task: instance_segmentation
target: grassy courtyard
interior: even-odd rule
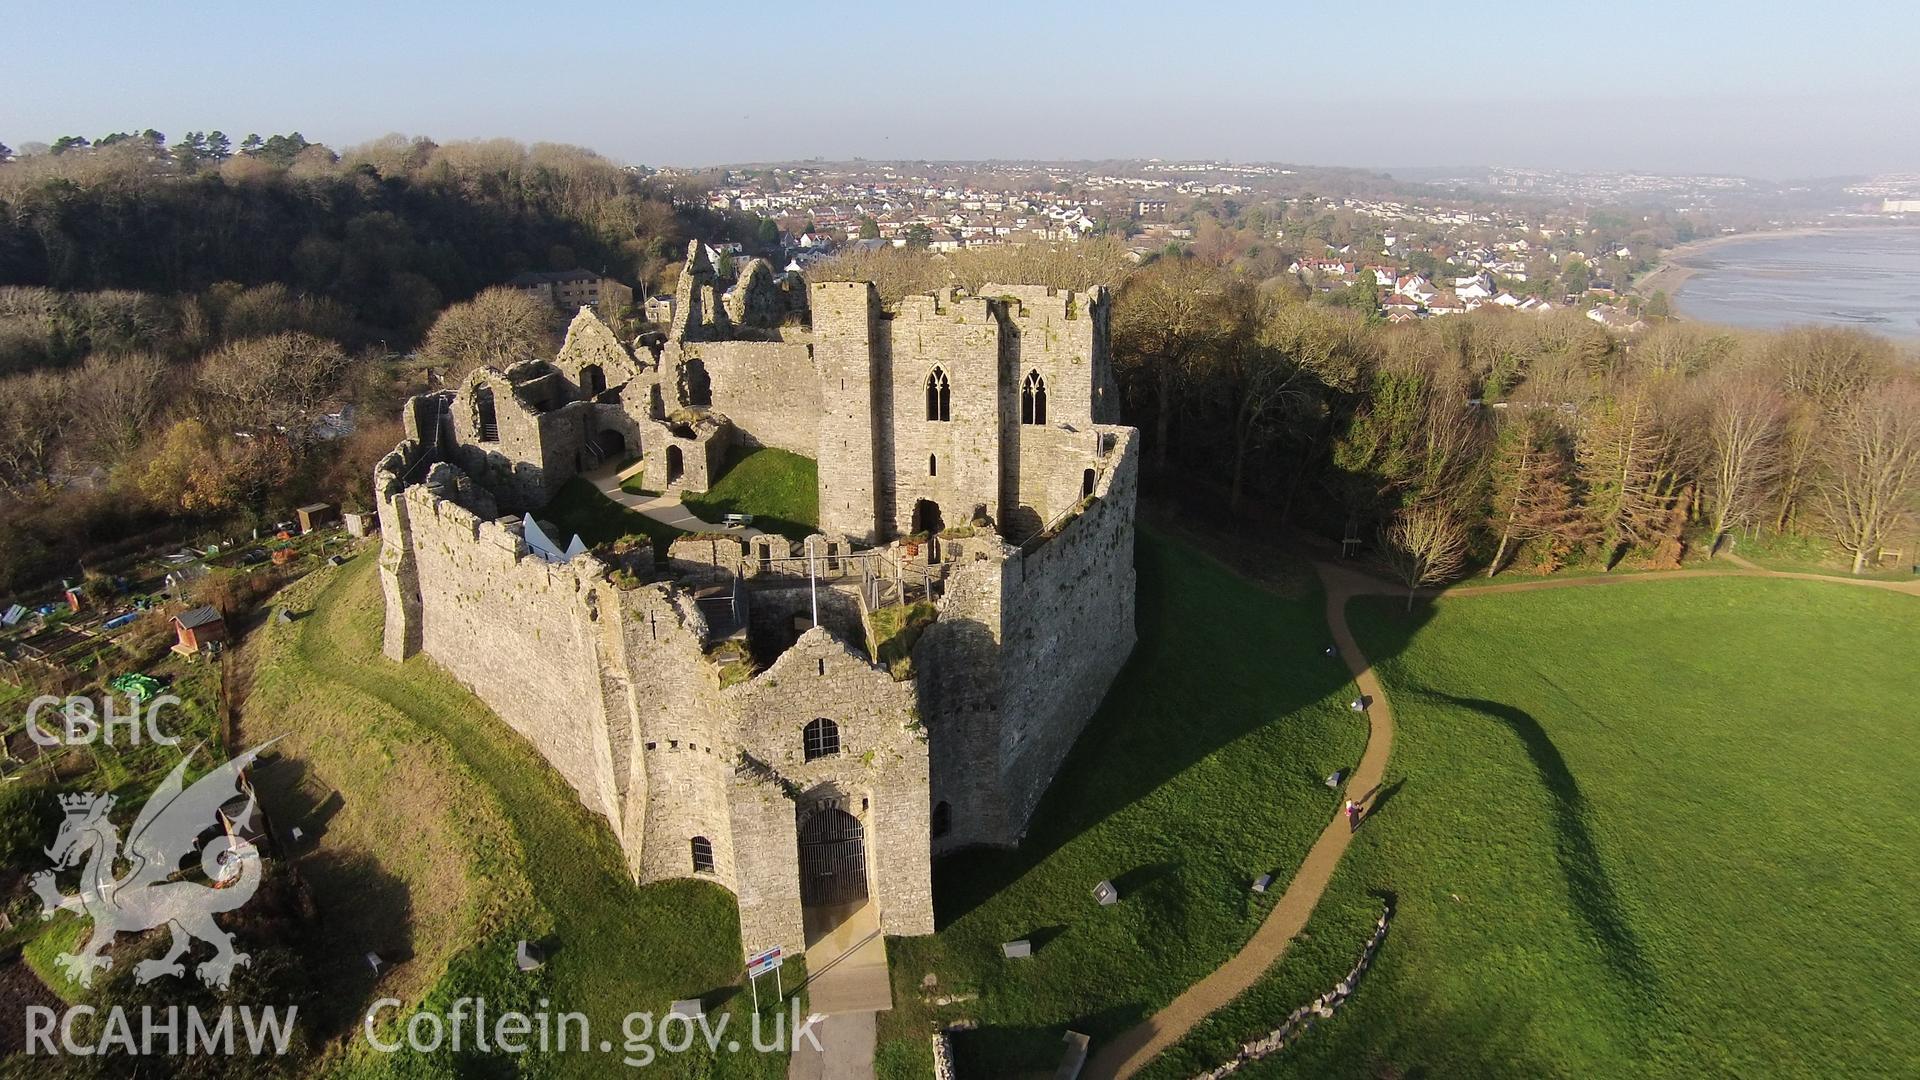
[[[1870,589],[1780,580],[1692,580],[1448,599],[1406,617],[1395,599],[1356,600],[1349,615],[1391,696],[1398,728],[1383,807],[1352,848],[1302,940],[1266,980],[1153,1066],[1149,1077],[1189,1076],[1331,985],[1351,962],[1385,891],[1397,896],[1400,911],[1373,972],[1347,1009],[1284,1052],[1240,1074],[1255,1077],[1479,1076],[1488,1077],[1915,1075],[1920,1069],[1920,1024],[1912,1011],[1913,958],[1920,955],[1920,851],[1913,843],[1920,815],[1907,789],[1920,770],[1912,641],[1920,600]]]
[[[486,997],[490,1009],[535,1007],[539,1000],[589,1016],[594,1038],[621,1043],[621,1019],[630,1011],[662,1012],[673,998],[704,996],[710,1012],[734,1012],[731,1030],[745,1031],[747,1006],[738,986],[740,945],[733,897],[713,885],[689,881],[633,886],[613,836],[537,753],[424,655],[397,665],[379,656],[382,606],[374,555],[364,554],[342,569],[303,582],[285,603],[310,613],[291,624],[268,624],[243,731],[250,742],[285,732],[283,769],[298,773],[309,790],[338,790],[344,801],[327,821],[317,850],[302,862],[335,941],[338,962],[323,974],[338,1012],[356,1013],[371,996],[396,996],[443,1010],[462,995]],[[447,1054],[428,1061],[370,1053],[358,1039],[339,1067],[347,1075],[475,1075],[601,1076],[620,1069],[618,1054],[567,1053],[492,1062]],[[715,1054],[696,1051],[655,1061],[650,1074],[714,1077],[785,1075],[783,1055]],[[513,970],[514,943],[523,937],[552,943],[547,965],[531,975]],[[409,958],[374,987],[355,959],[369,948]]]
[[[551,521],[561,534],[554,539],[564,545],[574,533],[590,546],[613,542],[629,535],[645,535],[653,541],[656,557],[664,557],[667,547],[675,539],[686,534],[680,530],[616,503],[583,478],[576,477],[567,481],[551,503],[535,516],[541,519]]]
[[[1103,1039],[1144,1018],[1233,953],[1250,935],[1336,805],[1321,779],[1335,768],[1352,766],[1365,742],[1365,726],[1344,708],[1351,685],[1339,660],[1326,658],[1322,595],[1310,572],[1295,564],[1273,588],[1252,585],[1191,545],[1146,528],[1137,540],[1139,645],[1040,806],[1020,850],[967,852],[935,864],[937,935],[888,942],[896,1009],[881,1016],[880,1076],[904,1078],[929,1075],[928,1030],[963,1019],[981,1024],[956,1041],[964,1076],[1051,1075],[1069,1027]],[[1090,892],[1101,879],[1113,879],[1123,897],[1114,907],[1099,907]],[[1030,959],[1003,960],[999,944],[1025,936],[1036,946]],[[1250,893],[1250,882],[1269,872],[1280,882],[1266,897]],[[932,998],[978,996],[943,1007]],[[940,984],[930,993],[921,982],[931,972]]]
[[[709,491],[684,497],[683,502],[690,511],[707,522],[719,524],[727,513],[753,514],[755,528],[800,540],[818,531],[818,467],[813,459],[774,448],[753,449],[737,446],[730,448],[725,472]]]

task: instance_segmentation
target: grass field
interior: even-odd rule
[[[1355,955],[1385,891],[1398,897],[1399,913],[1373,972],[1346,1010],[1279,1055],[1240,1074],[1255,1077],[1473,1076],[1478,1077],[1912,1076],[1920,1073],[1920,1023],[1912,1009],[1919,951],[1920,815],[1909,789],[1920,768],[1920,680],[1912,646],[1920,601],[1874,590],[1800,582],[1711,579],[1449,599],[1405,617],[1397,599],[1356,600],[1349,617],[1385,682],[1398,725],[1384,804],[1351,849],[1303,939],[1268,978],[1156,1063],[1149,1077],[1190,1076],[1331,985]]]
[[[635,887],[611,833],[537,753],[424,655],[397,665],[379,656],[382,604],[373,555],[364,554],[289,603],[312,602],[309,616],[265,631],[285,638],[269,646],[257,673],[245,731],[250,740],[288,730],[287,756],[345,797],[310,871],[322,910],[352,931],[371,932],[373,920],[353,912],[371,906],[409,926],[411,958],[378,986],[381,995],[400,987],[441,1011],[466,994],[527,1008],[546,998],[554,1010],[587,1013],[594,1038],[622,1042],[621,1020],[630,1010],[660,1013],[675,998],[704,996],[710,1013],[734,1012],[731,1031],[746,1031],[737,919],[732,896],[715,886],[690,880]],[[713,1053],[695,1052],[657,1059],[649,1075],[720,1077],[785,1075],[783,1055]],[[500,1071],[504,1063],[447,1057],[419,1063],[361,1049],[341,1065],[347,1075],[469,1075]],[[515,1061],[521,1075],[598,1076],[621,1070],[617,1055],[575,1052]],[[513,943],[523,936],[552,942],[547,966],[528,976],[512,969]],[[348,983],[349,1007],[357,1010],[374,988]],[[339,946],[349,959],[364,950],[350,941]]]
[[[935,864],[937,936],[889,941],[895,1010],[881,1015],[880,1076],[901,1079],[929,1075],[928,1030],[964,1018],[983,1025],[956,1041],[964,1075],[999,1077],[1054,1070],[1066,1028],[1105,1038],[1148,1015],[1229,956],[1250,936],[1280,890],[1257,897],[1249,883],[1270,871],[1283,883],[1336,808],[1323,776],[1358,759],[1366,728],[1343,707],[1352,686],[1340,661],[1321,655],[1326,642],[1321,595],[1311,573],[1296,565],[1275,589],[1253,586],[1192,546],[1145,528],[1137,540],[1139,645],[1049,791],[1020,850],[966,852]],[[1024,936],[1036,944],[1031,959],[1005,961],[999,943]],[[1101,879],[1113,879],[1123,897],[1114,907],[1099,907],[1090,892]],[[969,994],[978,999],[935,1008],[929,997]],[[928,972],[940,979],[931,996],[921,984]]]
[[[744,513],[754,515],[754,527],[801,541],[818,530],[818,476],[815,460],[775,448],[752,449],[736,446],[730,449],[726,470],[710,490],[702,494],[683,497],[687,509],[709,523],[720,524],[727,513]]]

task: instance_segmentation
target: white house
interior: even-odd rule
[[[1423,303],[1435,296],[1437,292],[1428,279],[1420,275],[1404,275],[1395,282],[1394,292]]]
[[[1483,274],[1463,279],[1456,279],[1455,292],[1461,300],[1483,300],[1493,297],[1495,293],[1492,280]]]

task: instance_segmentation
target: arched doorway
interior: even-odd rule
[[[666,463],[667,469],[666,484],[671,485],[677,482],[681,477],[684,471],[684,463],[682,451],[679,446],[669,446],[666,450]]]
[[[598,437],[597,441],[607,461],[617,460],[624,456],[627,448],[624,434],[618,430],[609,428],[602,431]]]
[[[863,828],[859,820],[843,808],[841,798],[834,794],[802,803],[797,812],[797,830],[802,907],[828,907],[860,904],[868,897]]]
[[[1093,495],[1097,479],[1096,470],[1088,469],[1083,472],[1082,493],[1083,498],[1089,497]]]
[[[589,399],[596,397],[606,389],[606,382],[603,368],[596,364],[590,364],[582,367],[580,380],[584,398]]]

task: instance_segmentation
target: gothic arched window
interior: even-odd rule
[[[950,417],[950,388],[948,379],[943,370],[937,366],[929,375],[926,384],[926,416],[929,421],[948,421]]]
[[[1029,373],[1023,384],[1021,394],[1021,425],[1042,426],[1046,424],[1046,390],[1044,380],[1036,370]]]

